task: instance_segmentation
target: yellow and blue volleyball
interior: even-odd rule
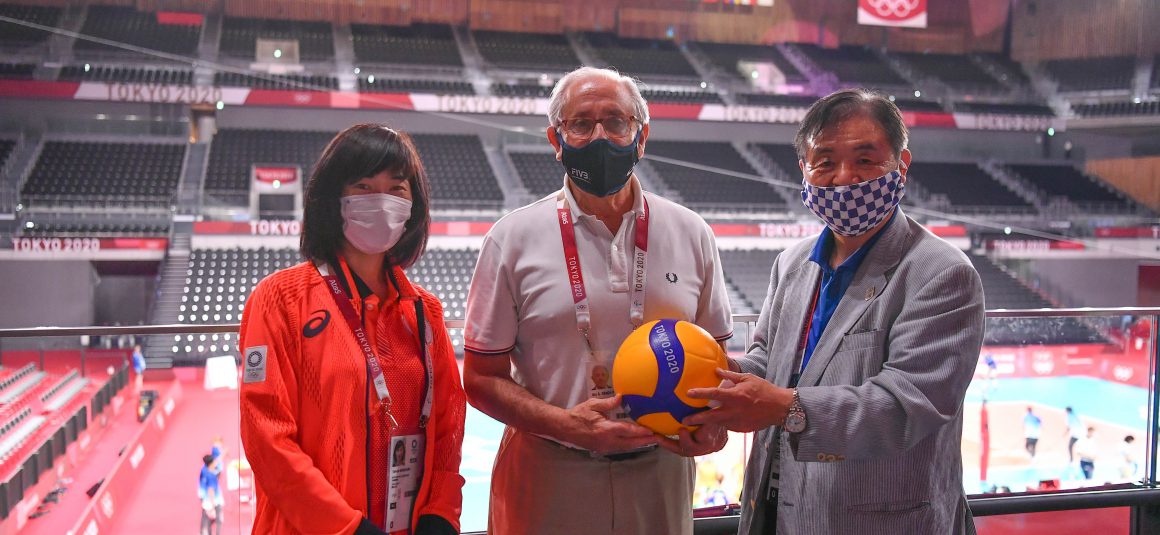
[[[690,388],[716,387],[721,381],[714,372],[718,368],[728,368],[726,356],[719,344],[708,332],[693,323],[671,319],[663,319],[645,323],[629,335],[619,348],[612,368],[612,385],[616,393],[622,395],[623,406],[630,417],[640,424],[662,435],[676,435],[681,428],[693,430],[696,426],[686,426],[679,423],[687,416],[707,409],[708,400],[691,399],[685,395]]]

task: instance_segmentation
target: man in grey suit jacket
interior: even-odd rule
[[[737,431],[758,431],[747,469],[740,534],[952,534],[975,533],[962,485],[961,440],[964,396],[977,363],[984,330],[984,304],[981,280],[966,256],[897,209],[911,156],[906,148],[907,131],[896,105],[880,95],[862,90],[843,90],[817,101],[807,113],[795,140],[804,177],[803,202],[828,225],[818,239],[801,242],[777,256],[753,343],[746,355],[731,362],[722,387],[690,390],[690,396],[718,400],[719,407],[687,418],[686,423],[717,423]]]

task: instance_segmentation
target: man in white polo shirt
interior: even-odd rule
[[[692,457],[721,449],[727,440],[724,431],[713,425],[669,441],[622,417],[619,398],[600,384],[620,344],[636,326],[655,319],[670,318],[695,322],[723,343],[733,331],[728,299],[715,240],[707,224],[696,213],[643,190],[631,169],[644,153],[649,131],[648,108],[633,80],[610,69],[581,68],[562,77],[550,98],[547,136],[565,170],[562,190],[501,218],[485,238],[468,297],[464,383],[472,405],[507,425],[493,471],[488,532],[498,534],[573,534],[679,535],[692,533],[691,506],[694,476]]]

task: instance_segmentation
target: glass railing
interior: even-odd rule
[[[92,328],[0,329],[0,530],[9,524],[44,533],[85,532],[91,524],[102,531],[133,533],[172,529],[171,514],[157,504],[182,504],[175,512],[194,504],[202,459],[220,439],[223,533],[250,533],[254,514],[254,482],[240,442],[236,324]],[[962,445],[965,487],[977,516],[1160,503],[1156,489],[1156,324],[1160,308],[988,311],[986,342],[965,401]],[[750,436],[734,433],[723,451],[698,459],[692,508],[698,509],[698,533],[734,530]],[[485,531],[491,470],[504,426],[469,406],[461,471],[466,481],[462,519],[463,532]],[[205,365],[147,370],[140,385],[128,364],[133,342],[144,343],[155,362],[176,355],[182,363],[202,344]],[[753,336],[757,316],[736,316],[731,354],[741,354]],[[448,328],[462,329],[462,320],[449,320]],[[978,518],[981,533],[991,518]]]

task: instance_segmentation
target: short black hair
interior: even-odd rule
[[[341,132],[327,145],[314,167],[306,189],[300,250],[303,257],[314,262],[335,263],[344,239],[340,200],[344,186],[385,171],[406,178],[411,187],[412,197],[411,216],[400,239],[387,253],[385,263],[407,268],[414,264],[424,252],[430,231],[429,182],[418,152],[410,136],[381,124],[358,124]]]
[[[800,159],[805,160],[809,144],[827,128],[849,117],[859,113],[865,113],[878,122],[887,137],[895,157],[899,157],[903,149],[907,147],[909,133],[898,107],[890,100],[880,93],[862,88],[851,88],[837,91],[818,100],[809,108],[799,127],[794,140],[794,147]]]
[[[203,462],[205,466],[210,466],[215,459],[215,457],[211,454],[207,454],[203,456]]]

